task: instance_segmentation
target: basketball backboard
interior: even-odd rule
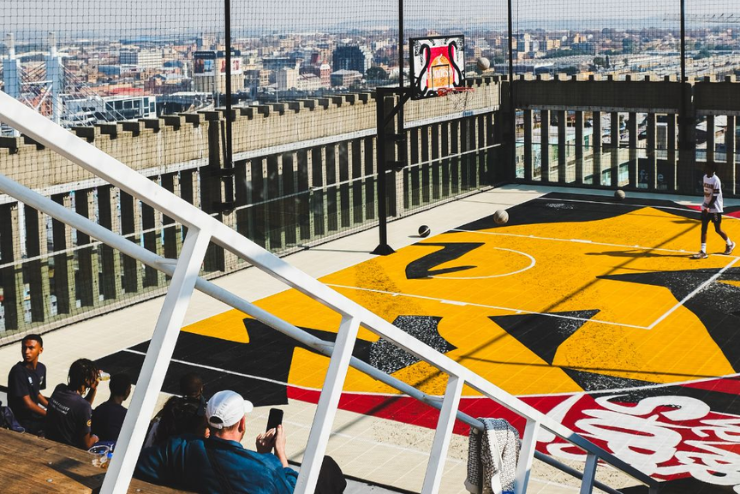
[[[441,36],[409,39],[411,60],[410,58],[412,99],[419,99],[439,96],[439,90],[463,87],[465,82],[464,39],[464,35],[451,35],[449,36]]]

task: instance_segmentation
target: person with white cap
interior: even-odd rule
[[[253,405],[236,392],[225,390],[217,393],[208,401],[205,412],[210,433],[208,438],[187,434],[170,438],[166,443],[142,450],[134,473],[137,478],[158,484],[191,491],[203,492],[267,494],[291,494],[294,490],[298,473],[289,467],[285,450],[285,435],[281,425],[258,436],[256,442],[257,453],[246,449],[240,444],[245,432],[246,414],[252,411]]]

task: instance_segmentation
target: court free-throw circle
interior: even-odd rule
[[[456,277],[443,275],[437,276],[430,276],[430,278],[454,280],[462,280],[485,279],[496,278],[510,276],[521,273],[530,269],[535,266],[536,262],[535,258],[529,254],[520,251],[504,248],[492,247],[497,250],[509,252],[523,256],[529,259],[529,264],[524,268],[505,273],[491,275],[477,276],[464,276]]]

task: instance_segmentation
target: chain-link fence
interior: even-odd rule
[[[636,1],[572,3],[564,0],[441,2],[374,2],[371,6],[344,2],[130,1],[115,4],[78,0],[3,2],[0,54],[2,90],[272,251],[282,254],[378,225],[378,181],[385,181],[385,212],[390,221],[508,180],[693,193],[696,172],[704,161],[717,161],[729,195],[737,192],[736,119],[740,103],[733,77],[740,71],[740,7],[731,1],[653,2],[648,8]],[[163,275],[8,197],[0,195],[0,342],[26,331],[52,328],[163,293],[168,283]],[[181,225],[5,125],[0,130],[0,172],[164,257],[177,258],[185,233]],[[409,38],[453,34],[463,34],[467,91],[403,104],[403,132],[393,141],[392,165],[378,173],[377,88],[408,86]],[[246,266],[213,245],[203,268],[205,277],[219,276]],[[398,43],[402,12],[403,43]]]

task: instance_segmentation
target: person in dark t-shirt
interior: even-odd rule
[[[91,432],[92,403],[96,394],[100,373],[95,363],[87,359],[79,359],[71,365],[68,376],[68,384],[61,384],[57,386],[49,400],[45,426],[45,434],[47,438],[84,449],[89,449],[100,439]]]
[[[39,361],[39,357],[43,350],[43,341],[40,335],[31,334],[25,336],[22,341],[22,354],[23,360],[12,367],[8,377],[8,404],[17,420],[29,433],[42,434],[48,401],[41,393],[46,388],[46,367]]]
[[[127,409],[121,405],[129,396],[131,392],[131,378],[126,374],[114,374],[110,380],[110,390],[111,394],[109,399],[94,410],[92,416],[92,430],[93,434],[97,435],[101,441],[108,441],[115,442],[121,430]]]

